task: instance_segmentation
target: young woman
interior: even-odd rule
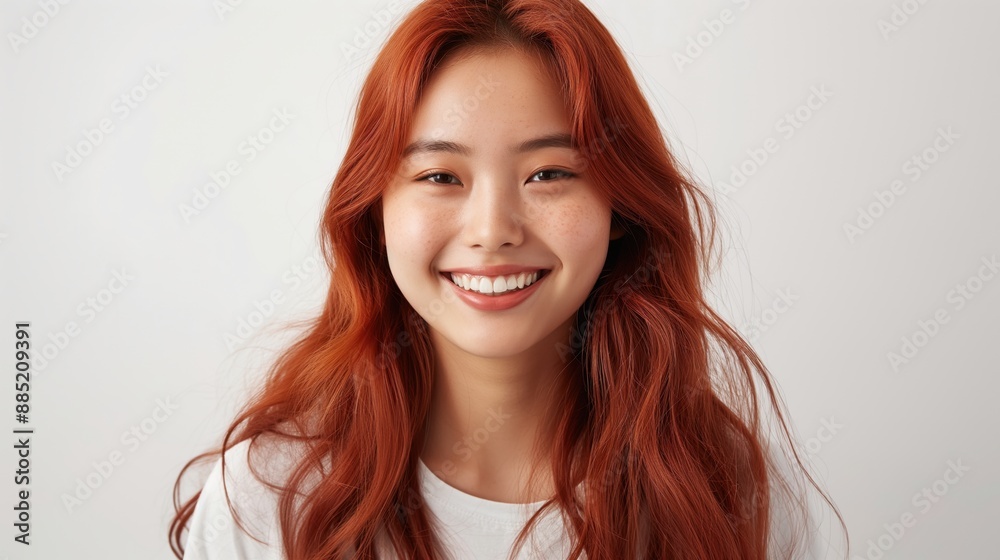
[[[715,228],[709,200],[678,167],[622,53],[605,27],[577,0],[426,0],[409,14],[385,44],[363,86],[351,139],[324,210],[321,242],[332,276],[324,311],[273,367],[263,388],[228,428],[220,448],[188,462],[177,481],[171,545],[179,559],[435,558],[746,559],[818,557],[823,544],[805,531],[806,510],[794,483],[804,473],[767,371],[748,343],[706,304],[703,288]],[[219,456],[203,490],[183,504],[176,500],[182,475],[196,460]],[[763,412],[773,411],[779,438],[771,438]]]

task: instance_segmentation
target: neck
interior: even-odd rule
[[[554,405],[571,385],[567,383],[570,376],[579,374],[579,365],[572,359],[562,357],[557,351],[559,342],[567,340],[572,322],[568,322],[550,336],[522,354],[500,358],[485,358],[460,351],[431,331],[436,358],[436,371],[421,457],[430,470],[447,483],[470,494],[495,501],[514,503],[541,501],[554,495],[548,464],[555,423],[562,413]],[[533,488],[529,484],[529,474],[536,469],[540,472]]]

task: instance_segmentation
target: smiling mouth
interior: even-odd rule
[[[518,292],[528,288],[536,283],[548,274],[549,269],[542,269],[529,274],[525,273],[491,277],[480,276],[463,273],[454,273],[442,272],[441,276],[458,287],[468,292],[480,295],[496,297]]]

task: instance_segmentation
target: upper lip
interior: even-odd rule
[[[483,276],[500,276],[525,272],[531,273],[537,271],[548,270],[542,267],[518,264],[510,264],[506,265],[480,266],[456,268],[441,271],[444,273],[467,274]]]

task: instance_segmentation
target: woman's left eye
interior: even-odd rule
[[[542,170],[536,173],[533,177],[548,173],[552,173],[560,175],[564,178],[570,178],[575,177],[575,174],[561,169],[545,169],[547,170]],[[557,176],[553,178],[558,178]]]
[[[442,177],[455,178],[451,174],[440,172],[435,172],[423,176],[417,179],[419,181],[426,181],[430,179],[435,177],[439,178]],[[448,184],[452,181],[443,181],[443,182],[434,180],[436,181],[428,181],[436,184]]]

